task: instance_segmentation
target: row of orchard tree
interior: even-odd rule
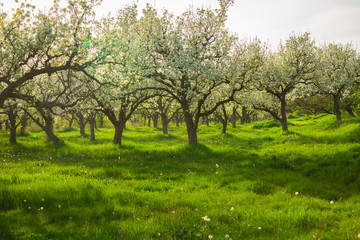
[[[102,0],[70,0],[66,8],[61,8],[57,0],[49,11],[40,11],[30,4],[23,3],[11,13],[0,12],[0,104],[1,112],[7,116],[10,130],[10,142],[16,142],[16,129],[19,124],[26,125],[26,118],[37,124],[54,143],[60,142],[53,129],[55,116],[66,117],[73,116],[78,122],[81,129],[89,120],[92,136],[97,113],[107,117],[115,129],[114,143],[121,144],[121,137],[126,124],[135,114],[145,114],[152,109],[160,116],[165,134],[170,120],[181,115],[186,125],[189,143],[197,145],[197,129],[200,121],[214,115],[227,124],[229,107],[234,112],[237,106],[258,111],[264,111],[280,122],[283,131],[288,131],[287,112],[291,104],[313,111],[331,111],[340,121],[342,107],[351,114],[359,110],[360,56],[351,44],[328,44],[318,47],[308,32],[290,36],[275,52],[266,44],[257,39],[240,39],[226,28],[227,11],[233,0],[219,0],[220,8],[214,10],[201,8],[189,10],[177,17],[165,10],[159,13],[149,5],[138,15],[137,5],[133,5],[120,9],[115,17],[110,16],[96,21],[93,9]]]

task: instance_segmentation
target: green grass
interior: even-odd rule
[[[125,130],[122,147],[111,144],[113,129],[100,129],[96,131],[97,142],[91,143],[74,129],[67,129],[56,133],[66,143],[55,147],[46,141],[43,132],[32,132],[27,136],[18,138],[19,145],[8,145],[8,132],[0,132],[0,239],[209,239],[209,234],[215,239],[225,239],[226,234],[233,239],[358,239],[360,230],[360,119],[336,121],[333,116],[320,115],[312,117],[291,118],[289,126],[290,132],[282,135],[279,124],[272,120],[240,126],[235,129],[229,128],[227,134],[221,135],[221,125],[200,126],[198,134],[200,145],[196,147],[188,146],[185,127],[170,126],[168,136],[162,134],[160,130],[146,127],[129,128]],[[204,221],[206,215],[211,221]]]

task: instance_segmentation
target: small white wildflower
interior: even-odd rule
[[[216,165],[217,169],[219,166],[217,163]]]
[[[209,235],[208,238],[211,239],[214,237],[211,235]]]
[[[176,211],[172,211],[173,215],[175,212]]]
[[[61,208],[61,205],[58,205],[58,208]]]
[[[218,174],[218,172],[214,173],[217,174]]]
[[[357,238],[360,238],[360,234],[356,235],[359,237]]]
[[[229,240],[232,240],[232,238],[229,238]]]
[[[25,198],[24,202],[26,203],[27,200]]]
[[[203,220],[209,222],[210,222],[210,218],[207,217],[209,216],[206,216],[202,217]]]
[[[258,227],[258,230],[261,230],[262,228],[263,227]]]
[[[334,201],[330,201],[330,204],[334,204]]]
[[[44,174],[44,171],[42,171],[42,174]]]
[[[162,234],[158,233],[158,237],[159,236]]]
[[[299,195],[299,192],[295,192],[295,195]]]
[[[41,207],[40,206],[40,210],[43,210],[45,208]]]
[[[225,236],[226,240],[227,239],[230,237],[227,233]]]
[[[162,176],[162,173],[160,173],[160,176]]]
[[[198,211],[197,207],[195,210],[196,211]]]
[[[31,207],[28,207],[28,209],[31,209]]]
[[[233,211],[234,209],[234,207],[230,207],[232,208],[229,210]]]
[[[199,233],[197,233],[196,236],[199,237],[202,235]]]
[[[46,199],[42,198],[42,202],[43,201]]]

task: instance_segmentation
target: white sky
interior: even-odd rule
[[[294,33],[309,31],[318,44],[329,43],[343,43],[352,42],[357,49],[360,50],[360,0],[235,0],[235,4],[230,8],[227,26],[231,32],[237,33],[238,37],[257,37],[264,41],[268,41],[273,48],[277,48],[280,40],[284,41],[288,36]],[[138,0],[138,5],[141,10],[147,3],[155,5],[158,10],[165,8],[177,15],[189,8],[189,6],[200,7],[202,6],[216,8],[218,4],[217,0]],[[102,5],[96,8],[97,16],[105,16],[110,11],[114,13],[125,5],[133,3],[135,0],[103,0]],[[52,0],[31,0],[32,3],[41,9],[52,4]],[[12,7],[16,6],[14,0],[3,0],[5,10],[9,12]]]

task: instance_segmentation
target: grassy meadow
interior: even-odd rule
[[[201,125],[198,132],[200,146],[192,147],[188,146],[185,126],[170,126],[168,135],[163,135],[161,130],[148,127],[130,127],[125,130],[122,146],[112,145],[113,129],[96,129],[97,142],[90,143],[87,136],[81,136],[77,129],[60,130],[55,133],[66,143],[58,147],[46,141],[43,132],[35,131],[24,137],[18,136],[18,145],[9,145],[8,132],[0,131],[0,239],[192,239],[360,239],[360,119],[348,119],[338,122],[330,114],[289,119],[289,133],[282,135],[279,123],[271,120],[238,126],[235,130],[229,125],[227,134],[221,134],[221,124]]]

